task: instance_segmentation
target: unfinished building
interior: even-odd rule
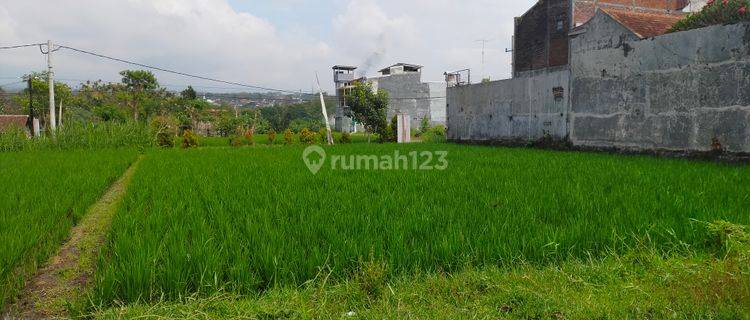
[[[357,126],[350,118],[346,117],[346,97],[357,81],[368,81],[375,91],[384,89],[389,95],[389,102],[388,119],[397,114],[405,114],[409,116],[412,128],[418,128],[425,117],[433,125],[446,123],[446,82],[422,82],[422,66],[404,63],[399,63],[379,70],[379,76],[368,78],[356,78],[354,71],[358,68],[351,66],[334,66],[334,79],[338,101],[335,118],[336,122],[335,126],[336,130],[353,132],[357,130]]]

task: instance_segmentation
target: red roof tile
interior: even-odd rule
[[[24,115],[0,115],[0,131],[5,130],[13,126],[18,126],[22,128],[26,126],[28,116]]]
[[[632,31],[641,38],[649,38],[665,34],[676,22],[685,17],[681,14],[667,14],[647,13],[614,9],[609,8],[603,9],[601,10],[617,21],[625,27]]]

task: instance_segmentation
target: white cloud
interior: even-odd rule
[[[330,50],[326,44],[314,39],[279,35],[270,22],[247,13],[236,12],[223,0],[77,0],[67,1],[26,0],[0,3],[0,13],[7,10],[13,18],[10,22],[15,35],[3,39],[3,43],[36,42],[52,39],[59,43],[169,68],[245,83],[291,89],[310,86],[308,80],[301,81],[289,75],[307,74],[310,79],[316,66],[323,63]],[[62,50],[57,53],[55,59],[58,78],[118,80],[117,71],[129,67]],[[43,59],[22,59],[18,58],[1,67],[0,72],[20,73],[43,69]],[[207,83],[159,73],[161,83]],[[34,55],[33,51],[5,53],[2,58],[7,56]],[[38,18],[50,16],[49,20]]]
[[[425,80],[441,80],[443,72],[470,67],[479,78],[481,45],[473,40],[484,38],[493,39],[487,46],[486,72],[495,79],[509,76],[511,55],[503,51],[511,42],[514,16],[523,14],[534,0],[509,1],[484,0],[327,0],[315,3],[314,26],[304,15],[297,15],[294,21],[281,15],[271,19],[235,10],[226,0],[0,0],[0,45],[46,41],[50,39],[62,44],[177,70],[240,82],[280,88],[309,90],[314,79],[314,72],[319,70],[324,88],[331,88],[330,67],[335,64],[365,65],[368,60],[373,64],[369,74],[386,65],[400,61],[425,65]],[[119,70],[133,67],[61,50],[54,56],[58,78],[118,80]],[[0,77],[15,76],[34,70],[44,70],[45,60],[36,48],[0,52]],[[211,83],[157,73],[161,83],[217,86]],[[271,4],[290,10],[297,8],[310,8],[310,4],[299,0],[276,0]],[[326,14],[330,17],[322,20],[320,16]]]

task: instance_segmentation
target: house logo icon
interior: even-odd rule
[[[323,166],[325,162],[326,157],[326,153],[324,149],[317,145],[313,145],[306,148],[303,153],[303,160],[310,171],[314,175],[318,173]]]

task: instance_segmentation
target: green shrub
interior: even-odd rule
[[[433,142],[437,143],[446,141],[446,130],[445,126],[441,125],[437,125],[432,127],[422,134],[422,141],[427,142]]]
[[[342,132],[339,142],[342,144],[348,144],[352,142],[351,134],[348,132],[346,131]]]
[[[430,128],[430,122],[427,116],[424,116],[421,121],[419,130],[417,135],[415,136],[419,136],[423,133],[427,132]]]
[[[156,146],[167,148],[173,148],[175,143],[174,139],[176,135],[176,122],[172,118],[164,116],[159,116],[154,118],[151,122],[151,130],[155,133],[156,139]]]
[[[705,7],[699,12],[691,14],[676,23],[668,32],[675,32],[701,28],[713,25],[729,24],[733,24],[745,21],[750,21],[750,13],[748,13],[748,6],[750,6],[750,0],[709,0]]]
[[[25,128],[18,126],[13,125],[8,128],[0,132],[0,152],[17,151],[27,149],[32,142]]]
[[[235,147],[240,147],[244,145],[244,138],[238,135],[232,135],[229,140],[230,146]]]
[[[276,131],[274,129],[270,129],[267,134],[267,138],[268,138],[269,145],[273,145],[276,139],[276,135],[277,135]]]

